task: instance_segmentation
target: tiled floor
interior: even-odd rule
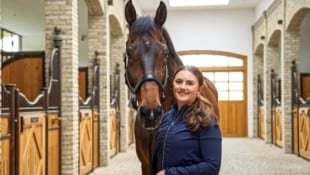
[[[271,144],[267,144],[263,141],[259,139],[245,138],[223,138],[223,150],[222,163],[220,175],[310,175],[310,162],[293,154],[284,153],[283,149],[281,149]],[[141,175],[140,164],[136,156],[134,146],[131,146],[127,152],[120,153],[111,159],[109,166],[97,168],[91,175]]]

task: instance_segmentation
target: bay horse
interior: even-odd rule
[[[125,70],[125,78],[127,86],[133,95],[131,99],[133,106],[137,111],[135,122],[135,130],[134,128],[135,138],[136,154],[140,161],[143,175],[150,175],[151,168],[151,162],[156,141],[156,133],[160,123],[161,119],[163,113],[168,110],[170,106],[174,101],[172,89],[172,76],[179,67],[184,65],[177,54],[171,39],[167,31],[163,26],[167,17],[167,6],[161,1],[156,11],[155,17],[145,16],[137,17],[136,11],[131,0],[125,4],[125,17],[128,24],[129,31],[126,43],[126,50],[124,58]],[[200,93],[212,104],[215,114],[219,117],[218,108],[218,95],[215,86],[207,78]]]

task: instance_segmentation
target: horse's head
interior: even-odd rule
[[[165,4],[161,1],[154,18],[148,17],[143,17],[137,18],[136,11],[131,1],[131,0],[126,4],[125,11],[125,15],[129,29],[128,39],[126,43],[125,70],[126,83],[128,87],[135,96],[137,101],[138,116],[137,118],[144,129],[153,130],[158,128],[163,111],[162,103],[161,102],[164,97],[164,89],[167,83],[168,75],[167,61],[168,53],[168,49],[162,32],[164,23],[166,19],[167,11]]]

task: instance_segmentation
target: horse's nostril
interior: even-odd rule
[[[161,116],[163,112],[163,108],[161,106],[157,106],[154,110],[154,116],[159,117]]]
[[[146,107],[142,106],[141,105],[140,112],[141,116],[142,116],[146,117],[150,115],[150,109]]]
[[[146,119],[152,121],[150,120],[154,120],[161,116],[163,112],[163,110],[161,106],[158,106],[152,109],[149,108],[144,106],[141,106],[140,111],[140,115]]]

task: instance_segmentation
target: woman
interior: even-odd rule
[[[171,106],[171,109],[164,114],[159,130],[157,138],[156,150],[153,161],[153,175],[215,175],[219,174],[221,164],[222,140],[220,129],[218,125],[216,115],[213,113],[212,108],[208,100],[199,95],[200,89],[203,84],[203,76],[199,69],[193,66],[184,66],[177,70],[173,79],[173,91],[176,101],[176,103]]]

